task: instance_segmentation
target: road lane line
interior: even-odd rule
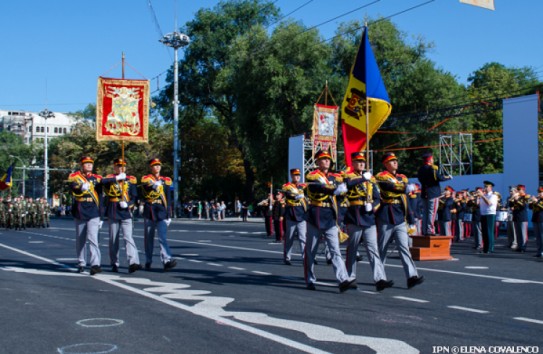
[[[259,271],[251,271],[252,273],[260,275],[272,275],[272,273],[265,272]]]
[[[409,301],[413,302],[422,303],[429,303],[429,301],[427,300],[420,299],[408,297],[400,296],[393,296],[393,298],[401,300]]]
[[[539,324],[542,324],[543,326],[543,321],[541,320],[534,319],[522,317],[514,317],[515,321],[516,320],[527,322]]]
[[[245,268],[230,266],[227,268],[234,270],[243,271],[247,270]]]
[[[472,312],[474,313],[485,314],[489,313],[489,311],[476,309],[472,308],[465,307],[461,306],[449,305],[451,306],[447,306],[448,308],[455,309],[463,311]]]
[[[219,267],[223,267],[223,265],[221,264],[210,262],[208,262],[207,265]]]

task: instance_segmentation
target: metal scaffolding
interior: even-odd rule
[[[440,135],[439,164],[442,169],[442,173],[446,175],[461,175],[472,174],[473,158],[473,139],[472,134],[459,133],[456,135]]]

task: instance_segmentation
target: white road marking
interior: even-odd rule
[[[242,271],[246,270],[245,268],[230,266],[228,268],[233,270],[237,270]]]
[[[519,279],[503,279],[502,282],[504,283],[521,284],[527,284],[531,282],[531,281]]]
[[[489,267],[485,266],[465,266],[466,269],[489,269]]]
[[[194,254],[181,254],[181,256],[188,257],[195,257],[200,255],[198,254],[192,253]]]
[[[376,291],[371,291],[364,290],[360,291],[360,292],[372,295],[376,295],[381,293]]]
[[[57,348],[58,353],[63,354],[85,353],[94,354],[103,354],[110,353],[117,351],[118,347],[114,344],[102,343],[80,343]]]
[[[465,307],[452,305],[451,306],[447,306],[448,308],[455,309],[463,311],[478,313],[483,314],[489,313],[489,311],[476,309],[472,308]]]
[[[43,241],[29,241],[29,243],[36,244],[40,244],[45,242]]]
[[[543,321],[541,320],[534,319],[522,317],[514,317],[515,320],[523,321],[532,323],[541,324],[543,325]]]
[[[206,264],[213,266],[221,267],[224,265],[216,263],[209,262]]]
[[[191,262],[198,263],[202,263],[204,262],[199,260],[193,259],[188,260]]]
[[[338,284],[336,283],[331,283],[318,281],[314,283],[317,285],[320,285],[330,287],[338,287]]]
[[[198,240],[199,243],[210,243],[213,241],[211,240]]]
[[[272,275],[272,273],[265,272],[259,271],[250,271],[253,273],[261,275]]]
[[[107,327],[118,326],[124,324],[124,321],[119,319],[103,318],[92,318],[88,319],[84,319],[78,321],[75,323],[83,327],[93,328],[102,327]]]
[[[402,300],[414,302],[421,303],[429,303],[429,301],[427,300],[420,299],[408,297],[400,296],[393,296],[393,298]]]

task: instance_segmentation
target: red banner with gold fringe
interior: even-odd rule
[[[98,82],[96,128],[96,137],[97,141],[121,140],[123,141],[144,143],[148,142],[149,99],[150,89],[149,80],[116,79],[99,77]]]

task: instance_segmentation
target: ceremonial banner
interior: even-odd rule
[[[388,117],[390,115],[392,107],[383,81],[368,39],[367,28],[365,28],[355,61],[350,74],[348,87],[343,101],[341,110],[343,139],[346,165],[351,167],[351,153],[362,151],[371,138]],[[366,132],[366,125],[368,125],[368,132]],[[367,110],[368,116],[365,115]]]
[[[12,173],[14,165],[13,163],[12,165],[10,165],[7,171],[2,177],[0,180],[0,190],[2,190],[2,191],[6,189],[11,188],[12,184]]]
[[[335,161],[337,154],[337,135],[338,113],[338,106],[330,106],[318,104],[315,104],[314,109],[314,115],[312,132],[313,148],[313,156],[320,149],[330,151]]]
[[[463,3],[488,9],[491,10],[495,10],[494,4],[494,0],[460,0],[461,3]]]
[[[121,140],[144,143],[148,141],[149,97],[150,86],[148,80],[138,80],[116,79],[99,77],[98,82],[97,107],[96,130],[96,137],[97,141],[115,140]]]

